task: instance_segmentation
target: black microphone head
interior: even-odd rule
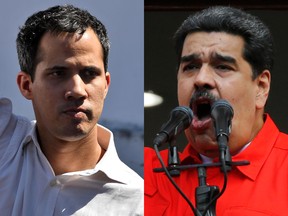
[[[229,136],[229,135],[231,131],[231,123],[234,113],[232,106],[229,103],[229,102],[223,99],[221,99],[214,102],[211,108],[211,116],[214,121],[216,136],[218,136],[222,134]]]
[[[216,101],[212,104],[211,111],[211,115],[213,115],[213,111],[214,112],[218,109],[223,109],[224,112],[227,112],[227,114],[231,115],[231,120],[234,114],[233,108],[232,107],[228,101],[223,99],[220,99]]]
[[[193,114],[192,110],[188,107],[184,106],[180,106],[173,109],[170,114],[170,117],[167,123],[163,125],[160,131],[154,140],[154,144],[159,145],[166,142],[170,141],[173,139],[187,128],[189,127],[191,123],[193,118]]]
[[[191,123],[193,118],[193,114],[192,110],[188,107],[184,106],[178,106],[172,110],[170,115],[171,115],[170,119],[179,119],[179,121],[182,121],[183,126],[185,129],[189,127]]]

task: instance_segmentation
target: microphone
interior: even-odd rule
[[[221,99],[213,103],[211,110],[211,116],[214,121],[214,125],[217,139],[220,136],[225,136],[228,138],[230,134],[231,130],[231,121],[233,117],[234,114],[233,109],[229,103],[225,100]]]
[[[192,122],[193,114],[192,110],[188,107],[182,106],[180,106],[173,109],[170,114],[170,117],[167,123],[162,127],[160,131],[156,136],[156,137],[153,142],[153,144],[159,146],[162,144],[170,141],[190,126],[191,122]]]
[[[233,109],[229,103],[225,100],[222,99],[217,101],[212,105],[211,110],[211,116],[214,121],[214,124],[216,136],[219,147],[219,158],[222,163],[221,171],[225,173],[231,170],[231,164],[232,160],[229,149],[228,145],[227,145],[229,137],[231,130],[231,121],[233,117],[234,114]]]

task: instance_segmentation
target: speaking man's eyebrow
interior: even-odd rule
[[[180,63],[187,62],[196,61],[194,60],[199,60],[200,56],[199,54],[189,54],[191,55],[182,56],[180,59]]]
[[[226,63],[236,64],[236,59],[230,56],[224,55],[218,53],[214,53],[212,56],[212,59],[215,61],[228,62]]]
[[[230,56],[221,54],[216,52],[214,52],[211,57],[211,60],[214,61],[219,61],[228,63],[232,64],[236,64],[236,59]],[[195,61],[199,61],[200,59],[200,54],[197,54],[193,53],[193,54],[182,56],[180,59],[180,63],[190,62]]]

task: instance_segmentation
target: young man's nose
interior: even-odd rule
[[[84,100],[87,96],[86,87],[86,85],[79,74],[76,74],[70,78],[67,82],[67,86],[65,94],[65,99],[69,100],[70,99],[75,99],[84,98]]]

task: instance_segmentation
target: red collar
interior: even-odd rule
[[[250,145],[244,150],[238,154],[232,157],[232,161],[237,161],[246,160],[250,161],[250,165],[244,166],[237,166],[237,169],[252,180],[255,180],[264,163],[272,149],[279,134],[279,130],[278,129],[268,114],[265,114],[266,119],[264,125],[260,131],[252,141]],[[191,144],[188,144],[180,156],[181,164],[189,164],[202,163],[199,154],[193,149]]]
[[[253,180],[255,180],[262,167],[269,155],[271,151],[274,146],[277,139],[280,133],[278,129],[268,114],[266,114],[266,119],[264,125],[260,131],[252,141],[250,145],[243,151],[233,157],[232,156],[232,160],[238,161],[239,160],[248,160],[250,161],[250,165],[246,166],[239,166],[238,168],[242,173],[248,177]]]

